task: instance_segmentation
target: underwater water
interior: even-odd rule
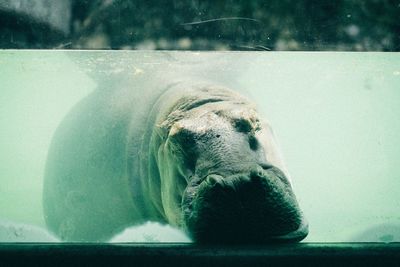
[[[46,158],[52,137],[58,125],[72,107],[100,85],[112,88],[118,86],[122,77],[129,76],[145,90],[150,90],[153,83],[165,83],[170,79],[187,75],[246,90],[271,123],[278,139],[288,169],[291,175],[294,191],[310,225],[310,232],[304,242],[331,242],[368,241],[387,242],[400,241],[400,138],[400,53],[276,52],[207,52],[79,51],[24,51],[2,50],[0,54],[0,224],[0,241],[11,241],[4,234],[12,223],[45,228],[42,207],[42,188]],[[33,240],[41,241],[34,235]]]

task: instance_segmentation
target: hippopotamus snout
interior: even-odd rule
[[[226,177],[217,173],[211,174],[206,177],[196,186],[187,192],[183,200],[184,222],[185,226],[194,239],[199,242],[221,242],[238,243],[248,242],[255,243],[260,242],[291,241],[296,242],[308,235],[308,226],[301,212],[291,187],[283,172],[276,167],[264,164],[252,168],[249,172],[239,173]]]

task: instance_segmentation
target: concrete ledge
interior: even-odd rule
[[[0,262],[6,266],[115,266],[203,266],[207,267],[214,266],[334,266],[399,266],[400,260],[400,243],[307,243],[267,246],[234,246],[230,247],[214,246],[199,246],[191,244],[181,244],[177,243],[169,244],[162,243],[152,244],[104,244],[82,243],[44,243],[30,244],[0,243]]]

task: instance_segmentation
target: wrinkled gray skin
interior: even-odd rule
[[[106,90],[96,91],[76,106],[64,120],[56,132],[49,152],[44,185],[44,211],[48,227],[62,239],[69,241],[105,241],[128,226],[149,221],[158,221],[182,228],[197,242],[254,242],[299,241],[307,235],[308,227],[293,193],[290,181],[276,147],[273,134],[268,123],[259,116],[253,104],[239,94],[226,88],[205,84],[180,83],[139,96],[134,89]]]

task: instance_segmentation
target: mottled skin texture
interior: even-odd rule
[[[299,241],[307,235],[308,228],[294,196],[288,176],[278,152],[270,126],[259,115],[251,102],[237,93],[225,88],[203,84],[197,85],[181,83],[147,96],[145,101],[127,89],[114,92],[95,93],[79,104],[64,121],[55,135],[48,159],[44,189],[44,204],[46,221],[50,229],[64,240],[74,240],[103,241],[130,225],[142,223],[149,220],[167,223],[184,229],[196,242],[246,242]],[[122,95],[124,100],[116,101]]]

